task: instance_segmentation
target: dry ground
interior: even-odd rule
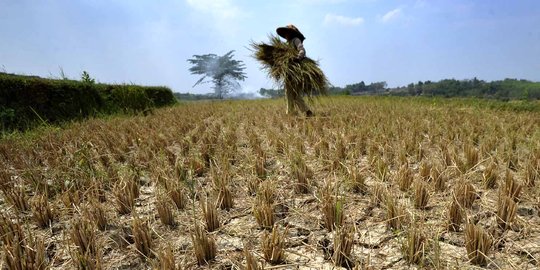
[[[538,269],[540,256],[540,115],[536,113],[501,111],[473,106],[449,100],[447,104],[425,100],[389,98],[327,98],[313,105],[317,116],[310,118],[285,116],[283,100],[193,103],[157,110],[149,116],[96,119],[70,125],[62,129],[50,128],[21,136],[11,136],[0,141],[1,218],[0,223],[3,268],[16,269],[44,269],[100,268],[107,269],[193,269],[336,269],[336,264],[359,269],[470,269],[484,267],[490,269]]]

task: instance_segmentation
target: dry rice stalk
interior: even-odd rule
[[[493,241],[490,235],[483,230],[480,226],[468,223],[466,226],[465,233],[465,242],[466,248],[470,262],[473,264],[481,266],[486,266],[488,262],[488,254],[491,249]]]
[[[344,227],[336,229],[336,233],[334,239],[333,247],[334,251],[332,258],[333,261],[336,266],[342,266],[350,269],[352,265],[351,253],[353,245],[354,239],[353,230],[352,232],[352,227],[348,226],[344,226]]]
[[[209,236],[207,234],[202,228],[197,225],[196,224],[194,234],[191,235],[192,240],[196,259],[199,266],[206,265],[215,258],[216,254],[216,245],[214,240]]]
[[[366,194],[367,192],[367,185],[365,184],[366,176],[365,176],[363,171],[358,169],[356,166],[351,166],[348,171],[348,180],[351,190],[356,193]]]
[[[510,226],[514,219],[516,214],[517,205],[512,198],[505,195],[500,194],[498,202],[497,211],[497,223],[499,228],[503,231],[507,230]]]
[[[264,181],[259,185],[258,190],[256,195],[258,200],[261,200],[268,203],[274,203],[275,199],[276,199],[276,195],[273,191],[277,189],[276,188],[273,182],[273,181]]]
[[[217,198],[217,202],[218,204],[220,209],[229,210],[234,207],[233,197],[231,192],[227,185],[224,182],[222,185],[217,188],[219,189]]]
[[[420,209],[425,209],[428,203],[429,199],[429,191],[427,185],[423,180],[420,180],[415,182],[414,188],[415,192],[414,203],[415,208]]]
[[[525,166],[524,173],[526,186],[530,187],[534,187],[537,180],[540,180],[540,171],[539,171],[534,167],[536,167],[534,164],[534,160],[531,159]]]
[[[378,183],[374,185],[372,194],[371,198],[372,200],[372,204],[378,206],[382,203],[386,202],[386,199],[388,195],[388,192],[386,188],[383,184]]]
[[[426,238],[422,231],[422,227],[417,224],[413,224],[406,232],[406,237],[405,241],[402,245],[402,250],[405,259],[409,264],[413,264],[422,265],[424,261],[425,257],[424,258],[425,252]]]
[[[405,192],[409,189],[413,181],[413,175],[407,164],[403,164],[405,165],[402,165],[398,172],[396,176],[399,187],[400,190]]]
[[[272,264],[276,264],[280,263],[284,261],[285,238],[288,232],[286,228],[282,234],[279,231],[277,224],[273,228],[271,233],[265,232],[261,243],[261,247],[264,257],[266,261]]]
[[[98,254],[97,239],[94,228],[92,225],[92,223],[82,217],[77,217],[72,220],[71,225],[69,232],[70,238],[72,243],[78,247],[78,253],[82,255],[87,254],[95,258]]]
[[[475,167],[479,160],[479,153],[477,149],[471,144],[468,143],[464,145],[464,153],[466,161],[465,162],[466,167],[465,171]]]
[[[291,162],[290,169],[291,173],[291,177],[296,180],[295,187],[295,191],[301,194],[308,193],[310,189],[309,180],[312,177],[313,173],[309,167],[305,163],[305,162],[300,155],[296,155]]]
[[[257,222],[261,228],[266,229],[270,229],[274,225],[275,219],[275,212],[274,205],[271,203],[266,202],[262,200],[256,199],[255,204],[253,208],[253,213]]]
[[[329,231],[333,231],[336,228],[340,227],[342,224],[344,219],[343,208],[343,203],[342,199],[338,199],[333,193],[334,188],[328,183],[323,189],[321,193],[321,211],[322,209],[324,219],[323,220],[324,227]]]
[[[246,267],[245,265],[246,270],[259,270],[261,269],[256,259],[250,251],[244,245],[244,253],[246,261]]]
[[[79,269],[101,269],[101,256],[98,247],[98,243],[96,234],[91,222],[85,218],[81,217],[77,217],[72,221],[69,233],[71,242],[78,247],[70,253],[75,266]]]
[[[442,191],[446,190],[446,180],[447,182],[446,176],[442,170],[438,168],[434,168],[431,172],[431,177],[433,180],[433,182],[435,190],[439,192]]]
[[[85,216],[87,220],[92,220],[93,222],[100,231],[105,231],[108,226],[108,219],[105,211],[103,205],[95,200],[91,200],[90,203],[89,207],[86,208]]]
[[[483,174],[483,182],[485,187],[489,189],[495,188],[497,185],[497,165],[496,163],[492,161],[484,171]]]
[[[448,211],[448,229],[451,231],[458,231],[463,220],[463,212],[459,204],[454,200],[453,200]]]
[[[178,210],[182,210],[185,208],[186,204],[186,200],[187,200],[184,192],[182,188],[178,186],[178,187],[173,188],[169,193],[170,198],[171,198]]]
[[[156,270],[180,270],[181,268],[176,265],[176,263],[172,249],[170,246],[168,246],[159,252],[157,256],[157,260],[154,264],[153,269]]]
[[[44,240],[40,238],[34,238],[33,236],[25,237],[21,234],[15,236],[11,244],[6,244],[2,246],[4,257],[5,269],[14,270],[43,270],[48,269],[48,263],[46,259],[46,253]]]
[[[141,219],[136,216],[134,216],[131,227],[133,235],[135,246],[141,257],[145,259],[154,255],[153,250],[153,239],[152,241],[150,230],[146,221],[142,221]]]
[[[405,218],[405,212],[402,206],[401,207],[397,201],[396,201],[394,196],[390,195],[386,197],[386,222],[387,228],[395,230],[398,230],[402,228],[404,224],[403,225]]]
[[[113,189],[113,193],[115,198],[116,206],[118,213],[121,215],[130,214],[133,209],[135,205],[135,200],[138,196],[138,186],[136,189],[133,183],[129,183],[124,181],[120,181],[116,183]]]
[[[419,173],[423,180],[428,181],[431,173],[432,165],[428,163],[425,161],[424,161],[420,164]]]
[[[522,185],[515,181],[509,170],[507,168],[506,175],[505,186],[503,187],[502,188],[501,192],[511,198],[516,202],[520,201],[519,200],[519,196],[522,188]]]
[[[213,203],[209,203],[207,197],[205,201],[201,200],[201,206],[207,229],[208,232],[212,232],[218,229],[220,226],[218,215],[218,212],[216,208]]]
[[[155,205],[160,220],[163,224],[171,227],[175,227],[176,223],[169,203],[168,198],[163,195],[158,195],[157,198]]]
[[[478,196],[474,187],[470,182],[462,180],[458,182],[456,187],[454,191],[454,193],[458,203],[462,206],[460,207],[468,208],[472,207],[472,206],[474,202],[478,197]]]
[[[30,210],[26,193],[23,187],[17,187],[11,186],[14,184],[11,184],[7,185],[1,185],[0,187],[4,196],[5,200],[20,212],[25,212],[29,210]]]
[[[46,195],[37,195],[33,197],[32,206],[32,215],[37,224],[41,228],[45,228],[51,225],[55,217],[55,213],[50,206]]]

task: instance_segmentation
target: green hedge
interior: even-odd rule
[[[133,85],[119,85],[99,84],[70,80],[64,80],[46,79],[38,77],[0,73],[0,123],[3,131],[16,130],[22,130],[30,128],[38,123],[58,123],[75,119],[81,119],[100,114],[107,114],[120,112],[129,113],[143,112],[155,107],[159,107],[175,103],[175,99],[171,90],[166,87],[149,87]]]

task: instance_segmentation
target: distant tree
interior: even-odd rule
[[[238,81],[242,81],[247,78],[244,72],[245,66],[243,62],[238,60],[234,60],[233,56],[234,51],[230,51],[221,57],[214,54],[197,55],[193,55],[193,58],[186,61],[193,65],[189,70],[193,75],[204,75],[193,85],[195,86],[201,84],[201,83],[212,82],[214,85],[213,89],[218,98],[222,99],[224,96],[240,87]],[[210,78],[210,81],[205,79]]]
[[[81,81],[84,83],[90,84],[94,84],[95,83],[95,79],[91,78],[88,72],[84,71],[83,71],[81,75]]]

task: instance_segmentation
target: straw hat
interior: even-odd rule
[[[298,28],[291,24],[284,27],[280,27],[276,29],[277,34],[282,37],[286,39],[291,39],[295,37],[299,38],[302,41],[306,40],[305,39],[304,35],[298,30]]]

